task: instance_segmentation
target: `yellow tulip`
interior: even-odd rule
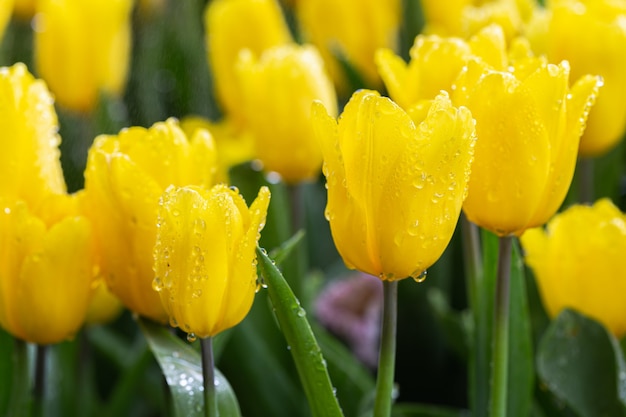
[[[327,180],[328,200],[325,214],[329,221],[334,242],[346,265],[385,280],[397,280],[411,276],[416,279],[441,256],[454,231],[465,196],[474,147],[474,122],[467,108],[453,108],[446,92],[442,93],[435,99],[425,120],[417,126],[402,109],[390,100],[373,91],[361,90],[353,95],[337,122],[327,114],[322,104],[315,102],[313,110],[316,134],[323,146],[325,175]]]
[[[477,142],[468,195],[463,209],[471,221],[501,236],[521,234],[525,229],[544,224],[557,210],[565,197],[573,176],[579,142],[588,112],[598,92],[600,82],[599,78],[588,75],[581,78],[569,89],[569,66],[566,61],[556,65],[547,63],[546,59],[531,57],[527,43],[519,42],[512,49],[510,68],[506,71],[496,71],[480,61],[470,61],[456,82],[455,103],[467,106],[476,120]]]
[[[31,211],[25,202],[5,199],[0,202],[0,325],[11,334],[26,341],[41,344],[57,343],[73,337],[83,323],[91,295],[94,272],[94,244],[90,222],[78,212],[77,196],[57,195],[50,197],[40,208],[41,214]]]
[[[421,0],[426,25],[423,31],[428,34],[438,34],[444,36],[456,36],[468,38],[487,25],[496,24],[503,28],[507,39],[512,39],[522,31],[525,23],[531,18],[533,10],[536,5],[535,0],[490,0],[486,1],[466,0],[441,1],[436,0]]]
[[[498,69],[504,69],[506,64],[505,41],[504,33],[500,26],[490,25],[482,30],[467,42],[461,38],[453,37],[446,38],[435,35],[426,36],[422,35],[417,36],[410,51],[410,63],[406,63],[389,49],[381,49],[376,52],[376,61],[379,71],[392,99],[407,111],[412,107],[416,105],[423,107],[426,113],[433,98],[442,90],[451,92],[455,81],[461,70],[472,57],[479,57]]]
[[[250,129],[255,138],[256,156],[263,164],[265,170],[279,173],[286,182],[292,183],[315,178],[318,174],[322,164],[322,154],[313,132],[311,117],[311,105],[314,100],[320,100],[332,115],[336,115],[337,111],[336,97],[332,83],[326,74],[321,57],[313,46],[298,46],[292,44],[269,49],[257,60],[250,54],[242,54],[238,67],[243,96],[243,104]]]
[[[23,64],[15,64],[14,66],[0,68],[0,105],[0,124],[2,131],[0,142],[2,149],[0,156],[0,195],[10,199],[22,199],[32,208],[36,208],[49,194],[65,194],[66,188],[60,162],[60,152],[58,148],[62,138],[57,134],[58,128],[57,116],[54,108],[52,98],[44,82],[34,78]]]
[[[604,0],[585,1],[579,0],[555,0],[550,2],[546,13],[536,14],[539,22],[531,23],[528,35],[537,51],[546,54],[551,61],[568,60],[572,69],[572,77],[579,77],[585,74],[596,74],[603,77],[604,87],[589,115],[585,132],[581,140],[579,153],[583,156],[598,156],[612,149],[621,139],[626,129],[626,61],[624,57],[626,50],[626,3]]]
[[[228,176],[229,169],[236,165],[253,160],[255,156],[253,135],[249,131],[240,129],[229,119],[224,119],[219,122],[215,123],[198,116],[189,116],[181,119],[181,127],[188,137],[192,137],[197,129],[204,129],[209,131],[214,139],[217,155],[217,159],[218,171],[216,175],[216,182],[222,182],[229,183]]]
[[[157,321],[166,322],[167,316],[157,294],[152,290],[153,270],[152,249],[155,242],[157,229],[156,224],[159,197],[168,186],[194,184],[208,186],[213,184],[216,168],[214,144],[210,134],[204,130],[199,130],[189,141],[174,119],[154,124],[150,129],[135,127],[123,130],[116,136],[98,136],[89,152],[85,176],[87,199],[100,247],[102,273],[110,290],[131,310]]]
[[[154,268],[156,276],[153,284],[170,318],[170,323],[189,333],[190,338],[213,336],[239,323],[247,314],[251,307],[256,289],[256,248],[265,220],[270,197],[269,189],[263,186],[249,209],[239,192],[221,184],[209,189],[193,187],[169,187],[161,198],[158,219],[159,225],[154,253]]]
[[[133,4],[132,0],[42,0],[37,3],[37,16],[35,28],[35,60],[38,73],[48,84],[58,103],[62,106],[75,111],[88,112],[94,108],[101,92],[119,97],[124,91],[129,64],[131,39],[130,18]]]
[[[353,66],[370,86],[377,87],[380,83],[374,59],[375,51],[380,48],[396,49],[398,33],[401,20],[401,2],[397,0],[338,1],[326,0],[299,0],[296,5],[296,11],[304,38],[318,48],[338,89],[345,93],[347,89],[345,71],[337,57],[341,57]]]
[[[626,334],[626,283],[626,265],[623,260],[626,252],[626,216],[606,198],[596,202],[592,207],[579,205],[573,206],[550,220],[545,231],[541,228],[531,229],[522,235],[521,240],[526,255],[526,262],[534,272],[545,308],[551,317],[555,317],[563,308],[572,308],[601,322],[619,338]]]
[[[242,93],[241,93],[235,67],[240,51],[247,48],[259,56],[265,49],[292,42],[292,38],[279,6],[275,0],[214,0],[209,2],[205,12],[206,39],[209,63],[213,77],[216,97],[225,113],[234,119],[234,123],[242,125],[245,119],[241,112]]]

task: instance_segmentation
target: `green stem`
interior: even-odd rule
[[[580,194],[579,199],[580,203],[592,203],[594,200],[594,158],[581,158],[578,160],[579,182],[579,190]]]
[[[12,382],[12,394],[9,401],[8,410],[8,415],[13,416],[25,416],[29,415],[28,411],[29,391],[30,387],[29,380],[28,344],[20,339],[14,338]]]
[[[505,417],[507,409],[508,371],[509,329],[509,309],[510,287],[510,271],[512,251],[512,236],[499,237],[499,246],[496,290],[495,309],[494,350],[492,374],[492,396],[491,417]]]
[[[384,298],[382,324],[382,328],[376,388],[376,396],[374,408],[374,417],[390,417],[391,411],[394,383],[395,360],[396,338],[397,314],[397,289],[398,285],[397,281],[383,281],[383,294]]]
[[[201,339],[202,358],[203,381],[205,404],[205,417],[216,417],[219,415],[218,408],[215,381],[214,356],[213,353],[212,337],[210,337]]]
[[[468,220],[466,216],[462,214],[461,218],[463,255],[469,299],[469,306],[473,316],[474,330],[472,335],[471,354],[469,362],[469,401],[471,409],[476,415],[487,415],[489,407],[489,395],[490,359],[492,343],[492,333],[490,325],[493,313],[490,307],[491,303],[484,299],[491,296],[486,289],[486,281],[481,247],[480,232],[479,228]]]
[[[43,416],[45,412],[45,405],[44,407],[46,392],[46,370],[48,347],[47,345],[37,345],[35,361],[35,371],[33,391],[33,396],[35,411],[34,416]]]

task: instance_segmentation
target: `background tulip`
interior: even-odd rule
[[[216,96],[222,107],[223,112],[234,118],[236,123],[241,124],[245,119],[241,110],[242,97],[235,67],[241,49],[248,49],[259,55],[266,49],[276,46],[290,43],[292,39],[279,7],[275,0],[217,0],[209,2],[204,17],[206,28],[206,41],[208,53],[208,59],[214,82]]]
[[[355,93],[337,122],[325,112],[323,105],[316,101],[313,109],[317,137],[323,145],[324,161],[324,173],[327,179],[328,201],[326,212],[335,244],[347,266],[390,281],[411,277],[417,278],[440,257],[454,231],[464,198],[472,160],[474,139],[474,122],[468,109],[453,107],[444,92],[435,99],[426,119],[417,126],[402,109],[390,100],[372,91],[362,90]]]
[[[454,87],[454,82],[463,68],[472,57],[479,57],[496,68],[503,69],[506,62],[505,46],[506,42],[502,28],[497,25],[490,25],[483,29],[468,41],[455,37],[441,37],[437,35],[420,35],[416,37],[414,43],[409,52],[411,60],[408,64],[401,58],[388,49],[379,49],[376,54],[376,61],[379,71],[392,99],[407,111],[416,106],[420,107],[425,115],[433,98],[442,90],[451,93]]]
[[[507,39],[512,39],[522,31],[524,23],[530,18],[536,5],[533,0],[492,0],[486,1],[464,0],[458,0],[442,2],[435,0],[421,0],[425,19],[424,33],[437,34],[445,36],[458,36],[467,38],[473,35],[482,28],[490,24],[497,24],[503,28]]]
[[[158,201],[161,194],[169,185],[195,184],[208,186],[213,184],[216,166],[213,140],[207,131],[199,129],[189,142],[176,121],[171,120],[154,124],[150,129],[136,127],[123,130],[116,136],[99,136],[90,150],[85,174],[87,198],[99,243],[102,259],[102,273],[111,291],[130,309],[151,319],[163,322],[167,320],[167,316],[156,293],[152,290],[153,270],[152,250],[156,237],[156,224]]]
[[[61,139],[58,133],[58,122],[51,95],[43,81],[35,79],[23,64],[15,64],[14,66],[0,68],[0,96],[4,98],[0,102],[0,125],[3,131],[0,141],[3,150],[0,156],[0,196],[15,199],[22,199],[32,207],[37,207],[49,194],[63,194],[66,190],[60,160],[59,146]]]
[[[573,79],[579,78],[585,74],[594,74],[602,76],[604,85],[596,103],[590,113],[585,131],[581,139],[579,152],[583,156],[598,156],[613,148],[622,137],[626,129],[626,101],[622,98],[626,97],[626,62],[623,58],[626,53],[626,3],[607,0],[590,1],[570,0],[556,0],[548,2],[547,14],[538,13],[528,29],[527,34],[537,52],[546,54],[551,61],[568,60],[571,66]]]
[[[314,100],[320,100],[334,116],[337,112],[336,96],[333,86],[325,71],[322,59],[313,46],[286,45],[267,50],[258,59],[250,54],[241,55],[238,67],[246,115],[250,129],[255,139],[255,149],[257,158],[262,162],[265,170],[279,173],[285,181],[293,183],[312,179],[318,175],[322,162],[322,156],[318,142],[314,136],[311,119],[311,105]]]
[[[528,230],[520,239],[526,254],[525,261],[532,269],[536,278],[544,306],[551,317],[556,317],[563,308],[573,308],[600,321],[620,339],[626,332],[626,305],[623,298],[626,293],[626,265],[623,260],[626,249],[626,216],[606,198],[596,202],[592,207],[579,205],[573,206],[551,219],[545,230],[538,228]]]
[[[556,212],[565,197],[573,175],[579,142],[588,112],[597,94],[600,83],[598,78],[588,75],[579,80],[569,89],[569,65],[565,61],[558,65],[550,64],[544,59],[530,56],[526,44],[520,43],[515,46],[508,71],[496,71],[480,61],[471,61],[456,83],[455,102],[468,107],[475,119],[478,139],[468,196],[463,209],[471,221],[501,236],[521,234],[525,229],[543,224]]]
[[[170,187],[161,197],[158,219],[159,225],[154,253],[154,268],[156,276],[153,284],[170,318],[170,323],[195,337],[205,338],[213,336],[239,323],[250,310],[257,286],[256,248],[265,220],[270,197],[269,189],[262,187],[256,199],[249,208],[238,192],[224,185],[217,185],[209,190],[189,187],[178,188]]]
[[[133,2],[129,0],[42,0],[37,3],[37,18],[35,30],[35,59],[38,74],[47,82],[58,103],[71,110],[86,112],[93,109],[101,92],[119,97],[124,91],[129,64],[131,41],[130,19]]]
[[[397,0],[380,1],[372,0],[355,2],[351,1],[303,0],[296,3],[297,13],[305,41],[315,45],[320,51],[338,90],[344,93],[349,92],[346,83],[346,73],[338,58],[343,58],[358,71],[368,86],[378,86],[380,82],[374,61],[375,51],[379,48],[396,49],[398,33],[401,17],[401,2]]]
[[[15,336],[26,341],[41,344],[57,343],[71,338],[83,324],[91,295],[95,261],[94,244],[90,222],[78,212],[77,196],[59,195],[51,197],[41,208],[41,216],[29,209],[23,201],[1,200],[0,217],[0,326]]]

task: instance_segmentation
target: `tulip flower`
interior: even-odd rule
[[[582,77],[570,88],[568,63],[548,64],[546,59],[531,56],[527,43],[519,42],[512,47],[510,70],[498,71],[479,61],[470,61],[456,82],[455,103],[467,106],[476,120],[477,143],[467,199],[464,204],[464,210],[469,220],[501,236],[519,235],[525,230],[545,223],[559,209],[571,182],[576,161],[579,139],[583,131],[587,115],[600,87],[600,78],[589,75]]]
[[[130,310],[157,321],[166,322],[168,317],[156,293],[152,290],[153,270],[152,250],[156,237],[156,222],[159,197],[169,185],[181,185],[193,184],[207,186],[213,185],[216,168],[214,144],[210,134],[204,130],[199,130],[189,141],[174,119],[154,124],[150,129],[135,127],[123,130],[116,136],[98,136],[89,152],[85,177],[87,201],[100,247],[102,274],[109,288]]]
[[[466,192],[474,146],[474,122],[467,108],[454,108],[445,92],[436,97],[425,119],[416,125],[406,112],[388,98],[383,98],[376,91],[358,90],[351,98],[338,121],[327,113],[322,103],[315,102],[312,110],[316,135],[321,143],[324,156],[323,171],[327,181],[328,199],[325,213],[336,246],[347,267],[379,277],[383,282],[383,313],[374,416],[390,416],[394,374],[397,303],[397,280],[410,277],[419,282],[424,279],[426,270],[440,257],[452,237]]]
[[[596,74],[603,77],[604,87],[588,117],[586,130],[581,139],[579,152],[581,156],[591,157],[603,154],[613,148],[621,139],[626,129],[626,62],[623,58],[626,51],[626,26],[623,22],[626,18],[626,3],[607,0],[588,1],[576,0],[555,0],[548,2],[547,13],[538,13],[527,34],[537,52],[546,54],[551,61],[568,60],[572,69],[572,77],[577,78],[585,74]]]
[[[95,108],[100,92],[119,97],[124,91],[129,65],[131,38],[130,18],[133,4],[132,0],[42,0],[37,3],[37,17],[35,29],[35,60],[38,74],[47,82],[59,105],[75,111],[88,112]]]
[[[389,49],[381,49],[376,52],[376,61],[379,71],[392,99],[404,109],[411,112],[413,107],[418,105],[422,111],[427,112],[433,98],[442,90],[451,92],[455,81],[462,69],[472,57],[479,57],[498,69],[504,69],[506,62],[505,47],[506,43],[504,33],[501,27],[497,25],[490,25],[479,32],[468,41],[455,37],[444,38],[437,35],[426,36],[422,35],[417,36],[410,51],[410,63],[406,63]]]
[[[534,0],[491,0],[487,1],[465,0],[458,0],[442,2],[435,0],[422,0],[421,4],[425,19],[425,25],[424,32],[428,34],[438,34],[444,36],[456,36],[468,38],[487,25],[496,24],[502,27],[507,39],[512,39],[522,31],[524,25],[531,17],[535,4]]]
[[[156,276],[153,284],[170,318],[171,324],[177,326],[194,337],[207,338],[236,325],[246,316],[251,307],[257,286],[256,249],[261,230],[264,226],[270,195],[268,187],[262,187],[256,199],[249,208],[237,190],[220,184],[210,189],[194,187],[169,187],[161,197],[158,215],[158,230],[154,254],[154,268]]]
[[[397,280],[411,276],[417,278],[441,256],[453,233],[459,216],[469,176],[474,144],[474,122],[468,109],[453,107],[446,93],[442,93],[435,99],[425,120],[417,126],[401,108],[387,98],[380,97],[375,91],[361,90],[353,95],[337,123],[325,110],[321,103],[315,102],[313,110],[316,134],[322,145],[324,156],[324,173],[327,179],[328,199],[326,214],[337,249],[348,267],[377,276],[383,280]]]
[[[607,199],[601,199],[592,206],[575,205],[552,218],[545,229],[537,228],[526,231],[521,237],[526,262],[534,272],[544,306],[551,317],[555,317],[563,308],[572,308],[603,323],[618,339],[626,334],[626,304],[624,298],[626,291],[626,265],[623,260],[626,249],[626,216]],[[593,270],[593,280],[588,276]]]
[[[44,345],[60,342],[71,338],[83,324],[91,295],[94,275],[95,250],[90,221],[78,211],[77,195],[52,195],[40,208],[40,213],[32,211],[24,201],[18,200],[0,199],[0,286],[0,325],[11,334],[23,340]]]
[[[32,208],[38,207],[49,194],[65,194],[66,187],[61,166],[59,148],[61,139],[58,133],[58,122],[51,95],[43,81],[35,79],[28,71],[25,65],[20,63],[10,67],[0,68],[0,106],[0,124],[3,130],[0,140],[3,150],[0,156],[0,195],[10,199],[22,199]]]
[[[375,51],[380,48],[396,49],[397,37],[401,19],[401,2],[397,0],[380,1],[374,0],[356,2],[352,1],[306,0],[299,0],[296,5],[296,11],[304,38],[318,48],[338,89],[343,92],[347,90],[345,70],[338,59],[343,59],[356,69],[368,86],[378,86],[380,82],[374,60]]]
[[[241,125],[245,119],[241,113],[242,94],[240,89],[235,67],[241,49],[249,49],[255,54],[261,54],[265,49],[293,42],[290,33],[279,6],[275,0],[212,0],[207,6],[204,17],[206,29],[206,39],[209,64],[212,72],[217,99],[225,113],[233,117],[235,124]]]
[[[336,97],[332,83],[326,74],[321,57],[313,46],[286,45],[267,50],[258,60],[250,54],[243,54],[240,58],[238,69],[243,96],[243,104],[250,129],[255,138],[255,149],[257,158],[262,162],[265,170],[279,173],[286,182],[294,183],[315,178],[318,174],[322,164],[322,154],[318,142],[314,136],[311,118],[311,105],[314,100],[320,100],[333,116],[337,111]]]

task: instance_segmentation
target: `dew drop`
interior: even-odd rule
[[[419,220],[415,220],[413,224],[411,224],[407,230],[407,233],[411,236],[417,236],[419,229]]]
[[[179,210],[175,209],[173,210],[172,211],[172,215],[175,217],[181,216],[179,215],[181,214]]]
[[[427,275],[427,271],[426,270],[422,270],[424,271],[418,269],[418,270],[411,274],[411,277],[415,282],[420,283],[424,281],[426,279]]]
[[[4,213],[8,215],[9,214],[11,214],[11,209],[9,207],[5,207],[4,209]]]
[[[198,289],[194,291],[193,290],[192,297],[192,298],[196,298],[195,299],[199,298],[202,294],[202,290]]]
[[[187,341],[190,343],[192,343],[196,341],[197,339],[196,335],[192,332],[187,334]]]
[[[299,308],[296,313],[298,317],[302,318],[306,316],[306,312],[303,308]]]
[[[171,327],[178,327],[178,323],[175,317],[171,316],[173,317],[170,317],[169,323]]]
[[[204,219],[198,218],[194,220],[194,231],[196,234],[197,235],[201,235],[206,229],[206,223]]]
[[[155,291],[159,292],[164,288],[163,283],[160,277],[155,277],[152,283],[152,287]]]

